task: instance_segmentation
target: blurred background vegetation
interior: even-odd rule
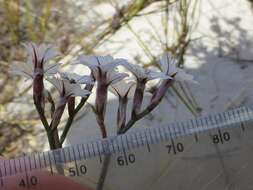
[[[9,72],[10,65],[15,60],[19,60],[23,61],[27,58],[21,43],[32,41],[38,43],[50,43],[59,48],[63,56],[59,61],[63,63],[67,66],[78,54],[106,54],[121,55],[137,62],[145,67],[157,67],[156,59],[166,50],[179,57],[179,65],[183,67],[185,53],[190,43],[196,39],[191,36],[192,32],[198,23],[201,0],[127,0],[125,1],[115,0],[32,0],[28,1],[24,0],[0,0],[0,95],[0,153],[7,157],[10,157],[24,153],[41,150],[46,141],[42,140],[45,138],[42,128],[36,127],[40,124],[38,117],[33,108],[29,82],[25,83],[21,78],[12,76]],[[201,110],[190,89],[186,84],[179,84],[170,92],[177,95],[193,115],[198,115]],[[126,45],[129,41],[137,45],[138,49],[134,51],[131,50],[131,46],[127,49]],[[139,31],[142,27],[141,23],[150,29],[144,32],[145,36]],[[155,26],[153,22],[160,22],[159,27]]]

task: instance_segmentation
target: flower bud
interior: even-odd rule
[[[127,96],[121,97],[119,95],[119,105],[117,115],[117,123],[118,131],[122,128],[124,128],[125,127],[126,117],[127,104],[128,100]]]
[[[36,106],[40,106],[40,110],[41,108],[44,113],[45,102],[44,99],[44,88],[43,75],[43,71],[40,69],[36,69],[35,67],[35,70],[38,70],[34,73],[33,84],[33,94],[34,102]]]
[[[138,80],[137,82],[135,91],[133,101],[132,116],[133,118],[140,112],[143,100],[144,93],[146,82],[145,78],[144,80]]]
[[[100,115],[102,116],[100,117],[104,117],[106,109],[107,98],[108,90],[108,84],[106,82],[106,73],[101,73],[97,80],[97,84],[96,97],[95,103],[96,113]]]

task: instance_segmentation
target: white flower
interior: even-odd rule
[[[131,80],[121,80],[121,81],[111,86],[109,89],[114,95],[118,97],[119,104],[118,105],[117,120],[117,124],[118,130],[119,130],[125,126],[127,109],[128,100],[128,96],[132,88],[136,83],[135,81]]]
[[[70,83],[85,84],[94,84],[94,80],[89,76],[85,75],[79,75],[75,73],[60,72],[59,75],[60,73],[61,78],[68,80]]]
[[[37,46],[37,45],[33,43],[28,43],[30,44],[24,44],[25,47],[28,53],[28,57],[27,62],[14,62],[14,63],[11,69],[12,73],[23,76],[29,79],[34,78],[36,74],[52,75],[56,74],[59,69],[60,65],[61,64],[49,64],[49,60],[59,55],[60,54],[56,51],[50,46],[44,44]]]
[[[120,81],[126,77],[130,76],[126,73],[122,73],[117,70],[119,69],[116,69],[112,70],[113,71],[107,73],[106,76],[106,81],[107,81],[106,83],[111,85],[115,84]]]
[[[163,79],[167,79],[171,78],[171,77],[161,72],[156,72],[151,70],[145,69],[138,65],[127,63],[129,62],[122,62],[121,65],[128,69],[136,78],[136,79],[141,81],[143,80],[147,81],[160,78]]]
[[[12,65],[11,69],[11,73],[15,74],[16,75],[20,75],[26,77],[28,79],[33,78],[33,67],[26,63],[22,62],[15,61]]]
[[[80,85],[80,84],[75,83],[71,83],[69,80],[63,79],[59,79],[55,77],[47,79],[47,80],[54,85],[59,92],[62,97],[67,97],[65,98],[80,96],[80,97],[84,97],[90,94],[92,92],[82,89]]]
[[[115,67],[122,63],[127,61],[124,59],[115,59],[111,56],[87,56],[81,55],[83,56],[80,56],[78,61],[77,63],[86,65],[87,66],[91,69],[94,76],[97,81],[102,80],[107,80],[103,82],[105,82],[108,84],[112,84],[117,82],[121,80],[128,75],[124,74],[122,74],[117,71],[117,69],[115,72]]]
[[[179,68],[176,66],[177,62],[176,58],[175,60],[171,55],[165,53],[160,61],[161,68],[164,73],[169,76],[173,78],[177,81],[187,81],[195,83],[198,83],[192,78],[195,78],[191,75],[186,73],[183,69]]]
[[[132,80],[121,80],[121,81],[115,84],[111,85],[110,89],[109,87],[110,92],[111,92],[116,96],[118,96],[122,98],[129,95],[130,92],[132,88],[136,83]],[[133,95],[133,91],[131,94]]]

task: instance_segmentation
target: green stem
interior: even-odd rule
[[[68,133],[73,122],[76,115],[84,105],[86,101],[89,98],[87,97],[83,98],[82,98],[80,102],[77,106],[73,112],[69,117],[62,133],[60,139],[60,144],[62,145],[64,142]]]
[[[89,97],[89,95],[87,96],[82,98],[78,105],[77,106],[74,110],[72,114],[71,112],[71,116],[70,114],[69,117],[65,126],[62,134],[60,138],[60,142],[61,146],[63,144],[65,140],[69,130],[73,122],[76,115],[81,109],[84,105]],[[94,85],[92,84],[88,84],[90,85],[86,85],[84,89],[89,91],[91,92],[93,88]],[[93,75],[91,73],[91,77],[94,79]]]
[[[73,115],[69,116],[69,117],[62,133],[60,139],[60,144],[62,145],[64,142],[66,138],[68,132],[72,124],[74,119],[74,115]]]
[[[152,54],[148,47],[143,41],[140,37],[133,29],[130,24],[126,23],[127,28],[129,29],[136,38],[138,42],[143,49],[143,50],[148,57],[152,60],[155,60],[155,58]]]
[[[193,101],[194,98],[193,98],[191,93],[187,92],[187,91],[181,82],[180,84],[179,82],[179,86],[185,96],[185,98],[195,111],[197,110],[198,105],[194,103],[196,102]]]
[[[197,116],[198,115],[194,109],[194,108],[191,107],[188,103],[178,91],[173,85],[172,88],[173,92],[175,92],[175,93],[183,103],[194,116]]]

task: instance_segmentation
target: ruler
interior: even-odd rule
[[[106,139],[100,139],[55,150],[31,154],[0,162],[0,189],[7,188],[8,184],[6,180],[12,176],[21,176],[14,182],[18,188],[31,188],[40,183],[40,178],[33,172],[39,170],[46,171],[51,175],[63,175],[80,183],[95,189],[103,163],[103,159],[105,155],[111,155],[111,160],[105,184],[104,189],[113,190],[165,189],[181,190],[196,189],[198,190],[241,189],[245,190],[253,188],[253,106],[247,107],[242,107],[227,111],[194,118],[189,120],[166,125],[131,131],[122,135],[110,137]]]

